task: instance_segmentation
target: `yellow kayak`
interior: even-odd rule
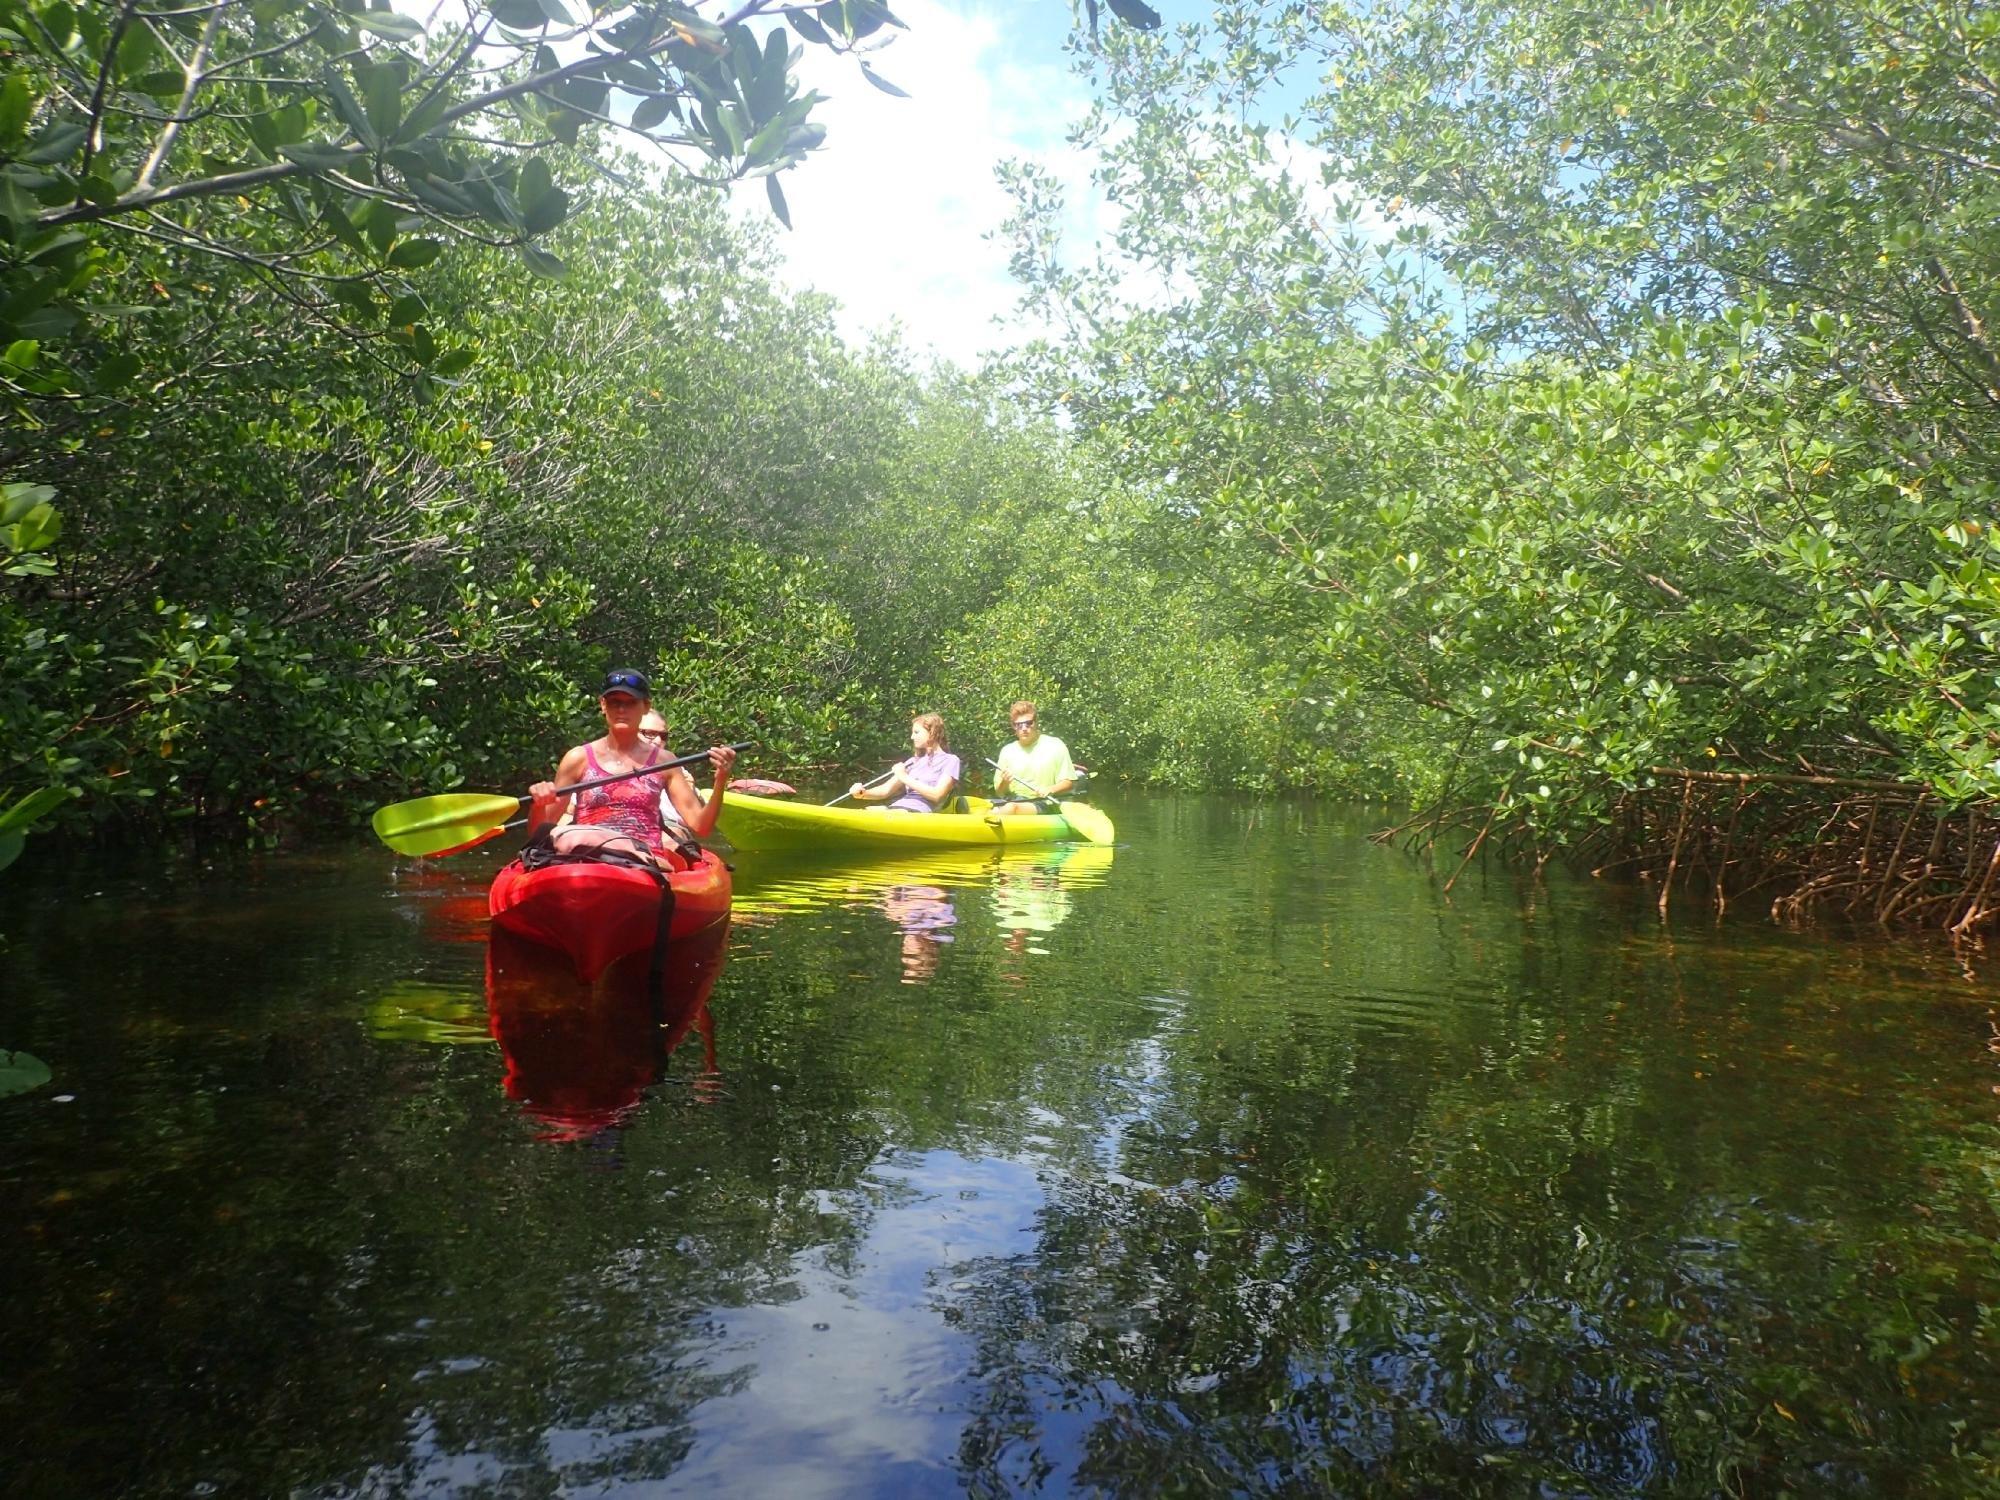
[[[881,807],[820,806],[732,792],[724,799],[717,828],[737,849],[756,850],[844,846],[1007,845],[1056,842],[1077,836],[1061,815],[992,816],[988,799],[962,796],[951,799],[954,811],[929,814],[891,811]]]

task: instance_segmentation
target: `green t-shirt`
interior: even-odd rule
[[[996,758],[999,769],[1016,778],[1003,797],[1027,799],[1043,793],[1054,794],[1054,788],[1061,782],[1074,779],[1076,772],[1066,746],[1059,738],[1042,733],[1031,746],[1024,749],[1017,740],[1011,741],[1000,750]]]

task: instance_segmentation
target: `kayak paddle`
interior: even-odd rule
[[[890,779],[903,767],[899,764],[864,785],[862,789],[866,790],[882,784]],[[829,807],[834,806],[853,795],[852,790],[841,794],[823,805]]]
[[[473,838],[446,848],[431,851],[428,857],[444,857],[463,852],[497,837],[503,833],[525,827],[528,821],[526,816],[511,819],[502,825],[487,829]]]
[[[1076,801],[1058,801],[1061,813],[1072,829],[1086,841],[1095,844],[1109,844],[1115,841],[1115,829],[1108,815],[1088,804]],[[1016,776],[1013,781],[1038,798],[1047,799],[1049,795]],[[996,770],[1002,769],[994,759],[986,758],[986,764]]]
[[[379,809],[370,821],[377,836],[394,851],[402,854],[420,856],[455,852],[491,837],[531,801],[530,797],[472,793],[447,793],[402,802]],[[555,794],[560,796],[707,760],[709,751],[703,750],[622,773],[555,788]],[[740,742],[729,747],[741,752],[755,742]]]

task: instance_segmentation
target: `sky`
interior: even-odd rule
[[[841,304],[840,330],[857,345],[894,324],[907,348],[972,368],[985,351],[1008,347],[1023,337],[1005,243],[996,237],[1012,205],[994,175],[998,163],[1010,159],[1036,162],[1063,187],[1065,260],[1086,262],[1113,220],[1090,181],[1091,155],[1067,144],[1066,133],[1088,112],[1089,96],[1064,49],[1072,17],[1070,0],[890,0],[907,30],[883,29],[889,43],[865,54],[874,69],[910,97],[893,97],[867,82],[853,58],[794,40],[800,84],[825,96],[812,118],[828,130],[824,147],[780,177],[793,228],[775,222],[762,180],[732,186],[731,210],[743,220],[771,227],[790,288],[825,292]],[[1168,26],[1206,19],[1212,0],[1149,0]],[[459,0],[391,0],[398,9],[430,23],[458,10]],[[1121,25],[1100,5],[1104,27]]]
[[[1016,312],[1019,290],[1007,273],[1008,246],[996,236],[1012,205],[994,173],[1006,158],[1037,162],[1062,186],[1065,206],[1063,259],[1081,264],[1116,221],[1091,183],[1091,154],[1066,144],[1066,134],[1088,111],[1089,95],[1064,49],[1072,14],[1069,0],[890,0],[907,28],[868,58],[874,69],[912,97],[890,97],[863,79],[853,58],[805,45],[797,65],[801,85],[827,96],[813,116],[829,130],[824,147],[780,178],[794,228],[776,227],[761,180],[733,187],[733,210],[745,219],[772,223],[791,287],[824,291],[842,303],[841,332],[856,343],[894,322],[907,346],[972,368],[984,353],[1030,336]],[[1212,0],[1149,0],[1167,27],[1207,20]],[[1276,134],[1279,158],[1308,183],[1317,182],[1322,157]],[[1305,94],[1306,82],[1278,85],[1268,97],[1280,104]],[[1128,294],[1145,302],[1155,289],[1129,285]],[[1101,4],[1101,26],[1120,25]],[[1330,188],[1308,190],[1329,199]]]
[[[828,96],[813,117],[828,127],[826,145],[781,179],[794,229],[776,231],[790,286],[825,291],[843,303],[842,332],[856,342],[895,321],[907,345],[971,367],[982,351],[1012,342],[1007,325],[1018,294],[1007,273],[1007,247],[994,237],[1010,208],[993,170],[1003,158],[1034,159],[1064,183],[1070,218],[1066,233],[1081,247],[1098,234],[1101,210],[1089,187],[1089,157],[1065,144],[1064,133],[1087,110],[1087,96],[1062,49],[1069,23],[1068,0],[892,0],[909,29],[868,59],[877,72],[912,96],[896,99],[867,83],[852,60],[809,46],[799,64],[801,83]],[[762,182],[735,187],[733,210],[746,218],[771,221]]]

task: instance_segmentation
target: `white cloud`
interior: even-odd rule
[[[781,178],[795,230],[776,232],[790,284],[835,295],[843,305],[842,331],[855,340],[899,320],[910,344],[970,367],[982,351],[1011,345],[1019,336],[1005,244],[986,238],[1005,219],[1011,203],[994,178],[995,164],[1010,156],[1038,161],[1064,185],[1074,233],[1088,240],[1096,231],[1087,155],[1065,144],[1063,134],[1088,103],[1060,51],[1067,17],[1063,6],[962,0],[899,0],[894,9],[910,28],[868,59],[878,72],[912,97],[889,97],[862,77],[853,59],[808,46],[800,64],[802,84],[829,96],[813,116],[829,129],[825,148]],[[735,189],[735,210],[748,217],[769,217],[761,182]]]

